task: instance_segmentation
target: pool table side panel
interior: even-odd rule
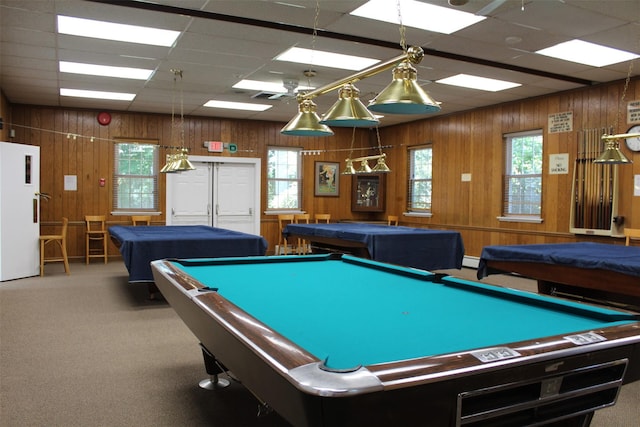
[[[486,260],[486,264],[489,274],[500,273],[515,273],[538,281],[538,292],[545,294],[553,294],[554,284],[571,286],[573,290],[579,289],[586,290],[582,295],[589,298],[600,299],[607,298],[612,301],[619,303],[640,306],[640,278],[613,271],[598,269],[586,269],[564,265],[502,260]]]
[[[546,337],[542,340],[535,340],[509,343],[508,348],[517,352],[522,356],[497,362],[483,363],[470,351],[431,357],[420,360],[413,360],[393,362],[380,365],[366,366],[369,370],[381,380],[387,390],[406,387],[413,384],[437,382],[445,378],[465,377],[471,374],[482,374],[502,370],[506,367],[518,368],[535,363],[545,363],[560,357],[577,356],[606,350],[624,343],[624,353],[621,357],[628,357],[630,361],[631,375],[635,376],[634,372],[640,367],[640,323],[633,323],[592,331],[608,339],[603,342],[580,346],[575,345],[561,335]]]

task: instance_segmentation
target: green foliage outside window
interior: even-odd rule
[[[507,155],[505,181],[505,215],[541,215],[542,179],[542,159],[543,140],[541,132],[517,136],[507,137]]]
[[[267,171],[267,209],[300,209],[300,154],[298,149],[282,148],[271,148],[268,150]]]
[[[158,146],[154,144],[128,143],[115,143],[114,174],[114,210],[133,210],[138,211],[157,210],[157,195]]]
[[[410,161],[409,194],[408,200],[409,204],[408,211],[430,211],[432,206],[432,147],[423,147],[409,150]]]

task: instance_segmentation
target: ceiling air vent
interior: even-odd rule
[[[251,96],[251,98],[256,99],[277,99],[286,94],[271,92],[265,91],[261,91]]]

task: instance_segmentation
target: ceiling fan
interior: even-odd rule
[[[491,13],[496,9],[500,7],[507,0],[493,0],[488,4],[475,13],[476,15],[485,16]],[[462,6],[468,3],[469,0],[448,0],[448,3],[452,6]]]
[[[275,93],[268,97],[269,100],[277,100],[285,98],[294,98],[298,95],[296,90],[299,85],[298,79],[292,78],[283,78],[283,87],[288,91],[283,93]]]

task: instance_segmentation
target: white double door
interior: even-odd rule
[[[228,158],[220,158],[197,156],[189,157],[196,170],[167,174],[167,225],[206,225],[258,235],[260,234],[260,159]]]

